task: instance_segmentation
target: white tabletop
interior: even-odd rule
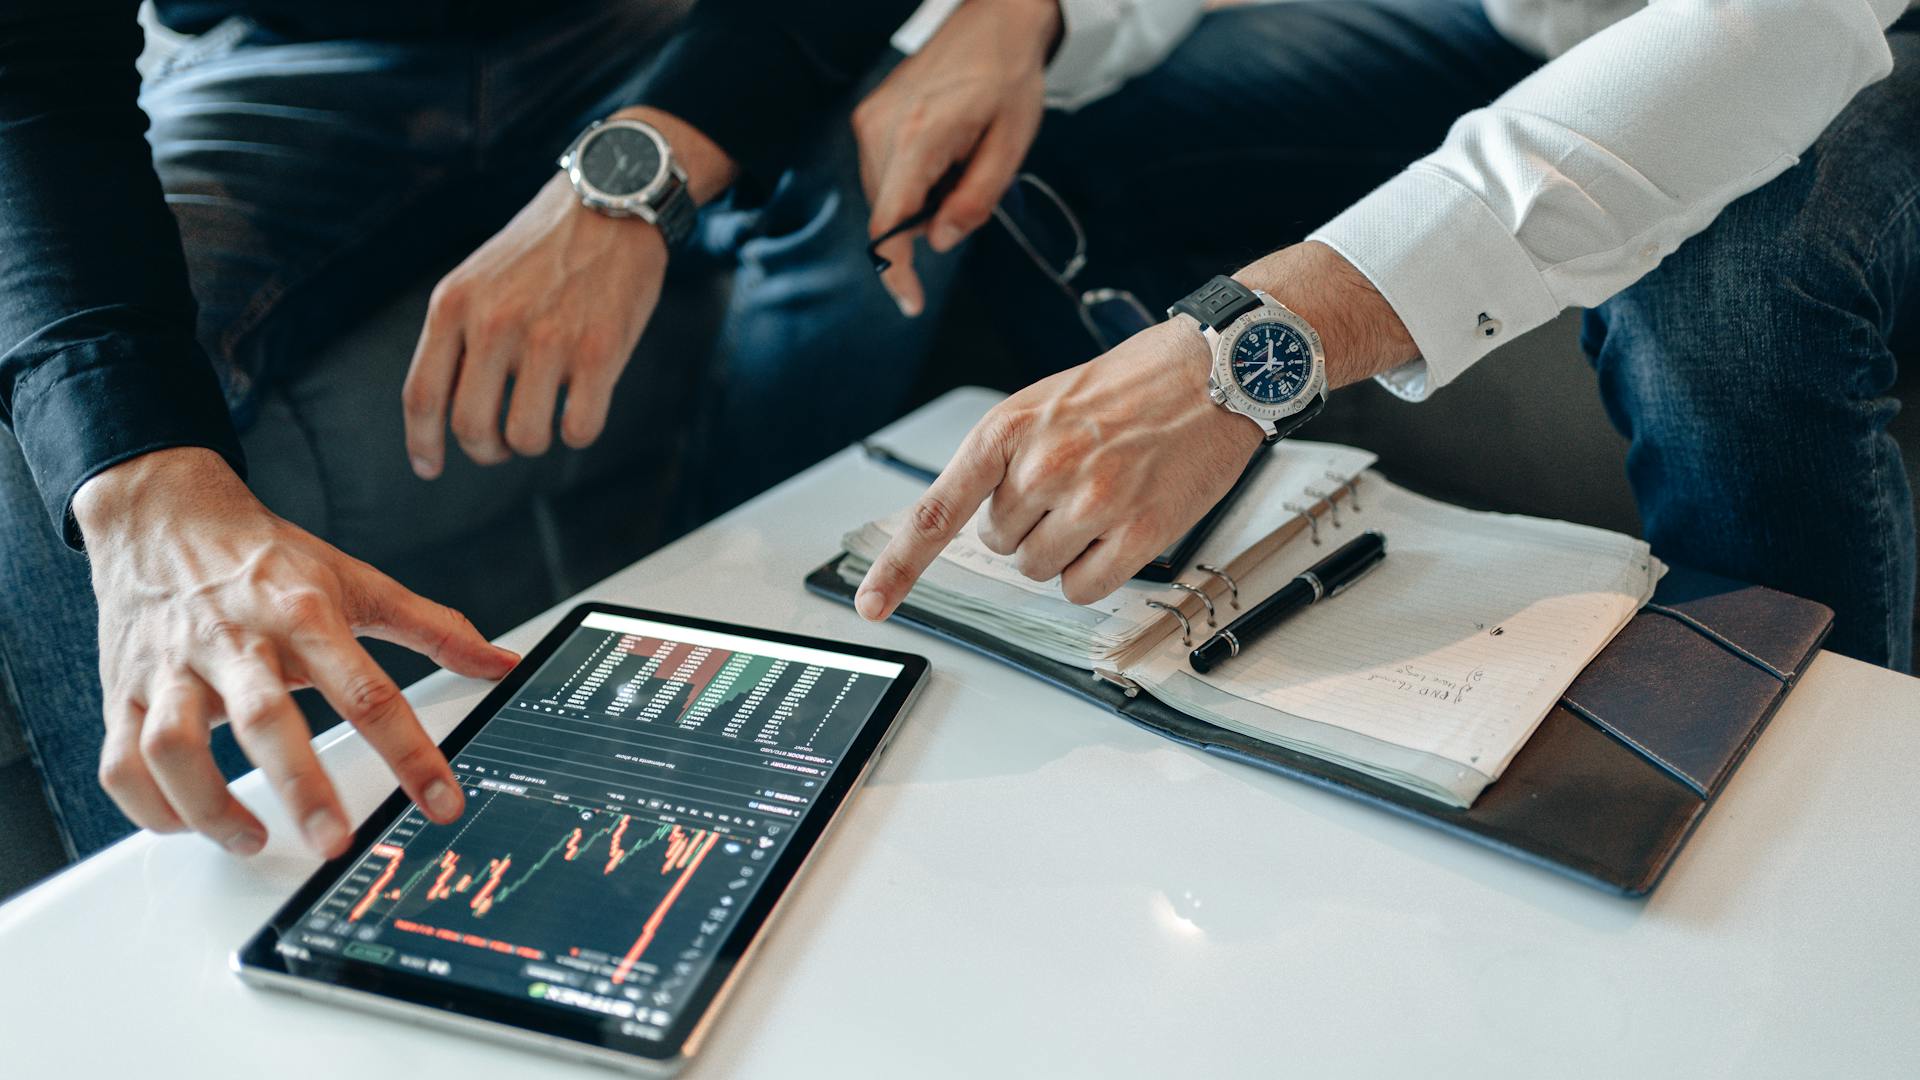
[[[801,588],[803,573],[836,551],[841,531],[911,500],[919,486],[847,452],[587,591],[591,597],[923,652],[936,677],[774,926],[689,1077],[978,1076],[1920,1076],[1920,782],[1920,682],[1825,653],[1814,664],[1650,902],[1622,900],[1363,805],[1170,744],[1010,669],[900,627],[875,627]],[[193,837],[135,836],[0,908],[0,1073],[10,1076],[595,1076],[599,1071],[242,985],[226,958],[315,868],[256,779],[235,786],[275,832],[265,854],[242,862]],[[992,396],[965,390],[945,397],[883,435],[902,455],[937,462]],[[356,814],[368,813],[392,787],[376,758],[353,736],[325,738],[324,758]],[[439,674],[409,691],[436,737],[453,727],[485,687]],[[533,644],[557,611],[507,634],[510,646]]]

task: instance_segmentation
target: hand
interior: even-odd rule
[[[669,255],[660,229],[637,218],[613,218],[584,207],[564,174],[556,174],[512,221],[438,284],[403,390],[407,445],[413,469],[423,480],[438,477],[444,465],[444,432],[449,424],[466,455],[481,465],[501,464],[514,454],[537,457],[550,448],[559,394],[567,392],[560,437],[570,448],[588,447],[603,431],[615,386],[658,302]],[[668,114],[642,107],[614,114],[645,120],[664,133],[687,177],[694,202],[704,203],[733,181],[732,161],[703,134]],[[505,401],[508,380],[513,384],[511,404]]]
[[[1073,603],[1091,603],[1118,588],[1224,495],[1264,436],[1255,422],[1217,407],[1208,397],[1208,355],[1202,337],[1180,324],[1164,323],[1136,335],[1106,355],[1041,381],[1004,400],[981,420],[867,573],[855,606],[867,619],[881,620],[892,612],[927,566],[991,495],[979,537],[991,551],[1014,558],[1021,573],[1039,582],[1060,575],[1063,594]]]
[[[230,792],[209,751],[210,729],[228,718],[247,757],[264,772],[312,848],[325,857],[342,853],[352,836],[341,803],[311,746],[308,725],[288,692],[313,685],[387,762],[409,796],[435,822],[455,821],[465,805],[460,785],[397,687],[355,640],[356,633],[407,646],[464,675],[497,680],[517,662],[515,654],[491,645],[458,613],[420,597],[267,511],[218,456],[196,447],[154,451],[102,472],[81,487],[72,506],[88,547],[99,606],[101,674],[107,728],[99,775],[109,795],[136,824],[162,833],[192,828],[237,854],[252,855],[265,844],[266,828]]]
[[[667,262],[666,242],[656,227],[638,219],[615,219],[584,208],[564,175],[557,174],[511,222],[441,281],[432,294],[425,325],[403,389],[407,445],[414,471],[425,480],[438,476],[444,464],[444,433],[449,423],[463,451],[479,465],[500,464],[515,454],[537,457],[550,448],[560,390],[567,391],[560,437],[573,448],[589,446],[603,430],[614,387],[658,301]],[[502,409],[510,379],[513,393],[502,428]]]
[[[918,213],[939,181],[957,164],[965,169],[925,231],[931,248],[947,253],[985,222],[1012,182],[1039,129],[1044,107],[1045,65],[1062,29],[1058,0],[966,0],[919,52],[905,60],[855,109],[852,119],[859,149],[863,185],[871,206],[870,237],[877,237]],[[891,240],[879,250],[893,265],[881,278],[904,314],[914,318],[924,309],[924,293],[912,266],[913,239],[924,230],[915,229]]]
[[[1184,322],[1167,322],[1143,331],[1100,358],[1040,381],[1003,401],[980,421],[869,570],[855,598],[861,616],[877,621],[891,614],[934,558],[991,496],[979,537],[991,551],[1014,558],[1022,574],[1041,582],[1060,574],[1063,593],[1072,603],[1092,603],[1111,593],[1191,526],[1228,491],[1263,436],[1257,423],[1213,404],[1208,393],[1210,358],[1203,338]],[[1323,339],[1329,387],[1340,387],[1411,360],[1418,351],[1397,315],[1362,274],[1329,247],[1309,242],[1283,249],[1241,270],[1235,277],[1276,297],[1314,326]]]

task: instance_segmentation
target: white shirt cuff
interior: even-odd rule
[[[1438,170],[1418,162],[1354,204],[1308,238],[1332,247],[1365,275],[1404,322],[1422,357],[1377,377],[1382,385],[1405,400],[1422,401],[1499,345],[1553,319],[1561,309],[1530,256],[1511,231],[1475,193]]]
[[[1047,105],[1054,108],[1075,109],[1113,89],[1114,81],[1106,67],[1124,18],[1120,5],[1110,0],[1060,0],[1062,31],[1058,48],[1048,64],[1045,75]]]

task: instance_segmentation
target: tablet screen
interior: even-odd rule
[[[451,760],[468,796],[465,814],[451,825],[435,825],[409,806],[290,929],[279,946],[310,950],[587,1014],[636,1039],[662,1038],[715,959],[718,947],[902,668],[898,663],[593,611]]]

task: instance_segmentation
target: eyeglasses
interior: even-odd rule
[[[1087,237],[1084,227],[1062,197],[1046,182],[1034,174],[1022,172],[992,213],[1023,253],[1074,307],[1077,317],[1103,353],[1157,322],[1152,313],[1131,291],[1114,288],[1080,288],[1075,281],[1087,263]],[[951,174],[930,192],[925,208],[873,241],[867,252],[877,273],[886,271],[892,263],[877,251],[883,243],[930,221],[958,174]]]

